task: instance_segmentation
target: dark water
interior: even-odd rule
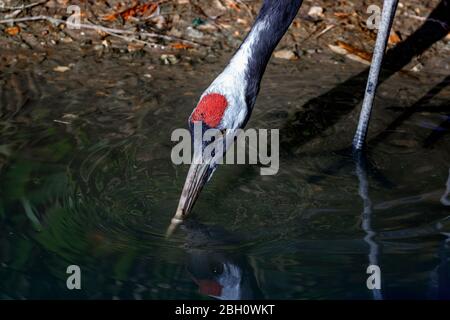
[[[274,63],[269,69],[249,128],[280,128],[282,146],[279,174],[272,176],[259,176],[259,166],[221,166],[197,202],[192,219],[168,240],[163,236],[175,209],[187,170],[187,166],[174,166],[170,159],[172,129],[186,126],[186,119],[196,100],[220,66],[166,67],[151,71],[152,79],[143,77],[149,65],[130,61],[97,62],[97,68],[89,67],[92,62],[79,60],[71,72],[61,74],[50,71],[56,62],[44,62],[40,69],[4,73],[1,78],[0,151],[0,298],[209,299],[208,295],[224,297],[294,299],[450,298],[450,154],[448,77],[439,73],[401,74],[390,77],[380,88],[371,129],[371,145],[365,160],[356,161],[346,150],[351,140],[358,113],[357,87],[341,87],[348,99],[339,102],[340,109],[332,110],[334,96],[324,94],[361,71],[361,65],[328,63],[328,73],[317,80],[318,68],[324,67],[306,62],[295,64]],[[381,268],[382,290],[368,291],[366,269],[373,263]],[[68,265],[79,265],[82,272],[82,290],[67,290]],[[308,101],[321,96],[324,108],[308,109]],[[323,122],[307,121],[309,114],[319,114]]]

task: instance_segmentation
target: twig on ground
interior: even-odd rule
[[[122,36],[125,35],[135,35],[146,36],[152,38],[157,38],[172,41],[177,41],[181,42],[188,43],[195,46],[204,46],[204,44],[199,43],[192,41],[176,37],[154,33],[144,32],[138,32],[131,30],[127,30],[111,28],[93,24],[74,23],[69,21],[64,20],[42,15],[31,17],[25,17],[13,19],[8,19],[0,20],[0,24],[4,24],[13,23],[35,21],[45,20],[50,22],[54,24],[65,24],[70,27],[78,28],[82,28],[105,32],[107,34],[121,38],[127,41],[134,41],[152,46],[155,45],[146,41],[130,37]]]

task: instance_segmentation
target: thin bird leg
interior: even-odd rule
[[[367,84],[357,130],[353,142],[353,146],[354,150],[361,150],[364,145],[375,95],[382,63],[386,48],[388,39],[398,2],[398,0],[385,0],[384,2],[381,19],[375,46]]]

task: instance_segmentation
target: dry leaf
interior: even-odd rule
[[[144,4],[137,4],[131,7],[124,10],[107,15],[102,17],[103,20],[107,21],[111,21],[115,20],[120,16],[126,21],[137,16],[147,17],[153,14],[158,8],[158,4],[154,3],[148,3]]]
[[[346,18],[350,16],[350,14],[349,13],[341,12],[335,12],[334,15],[335,16],[339,18]]]
[[[352,46],[351,45],[341,41],[338,41],[337,44],[338,46],[347,51],[348,54],[356,55],[362,59],[370,62],[372,58],[372,54]]]
[[[393,45],[398,43],[401,42],[401,39],[397,33],[398,32],[392,31],[390,34],[389,38],[388,39],[388,43]]]
[[[371,54],[361,50],[355,48],[347,44],[340,41],[335,45],[329,45],[329,48],[334,52],[343,55],[352,60],[365,64],[365,65],[369,65],[371,60]]]
[[[193,46],[188,44],[180,43],[172,43],[170,46],[174,49],[181,50],[185,49],[189,49],[193,48]]]
[[[12,26],[14,27],[9,27],[5,29],[5,31],[8,35],[13,36],[17,35],[18,33],[19,35],[20,29],[18,26]]]

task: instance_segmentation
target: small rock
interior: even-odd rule
[[[155,27],[159,30],[161,30],[165,28],[166,22],[165,18],[161,15],[159,15],[152,19],[152,21],[155,25]]]
[[[418,63],[418,64],[414,66],[411,70],[413,72],[420,72],[423,68],[424,66],[420,63]]]
[[[312,6],[309,11],[307,15],[315,20],[318,20],[322,18],[323,18],[324,14],[323,13],[323,8],[319,6]]]
[[[111,43],[111,42],[106,39],[105,38],[102,42],[102,45],[107,48],[110,47]]]
[[[205,62],[209,63],[213,63],[217,62],[217,57],[213,54],[211,53],[207,55],[204,59]]]
[[[163,54],[162,56],[161,54],[160,60],[161,60],[163,64],[167,65],[172,64],[176,64],[180,61],[178,59],[175,55],[169,54]]]
[[[203,31],[212,32],[217,31],[218,28],[216,26],[211,23],[208,22],[198,26],[197,29],[201,31]]]
[[[279,50],[274,53],[274,57],[280,59],[294,60],[298,57],[297,56],[292,50],[288,50],[287,49],[283,50]]]
[[[186,34],[188,37],[195,38],[199,39],[204,37],[204,33],[192,27],[188,27],[186,30]]]
[[[66,43],[66,44],[68,43],[72,43],[73,41],[73,39],[71,37],[67,36],[65,37],[60,39],[60,40],[62,43]]]
[[[92,48],[96,51],[100,51],[103,50],[104,46],[102,45],[96,45]]]
[[[71,69],[69,68],[71,67],[65,66],[58,66],[54,68],[53,71],[58,72],[64,73],[65,72]]]

